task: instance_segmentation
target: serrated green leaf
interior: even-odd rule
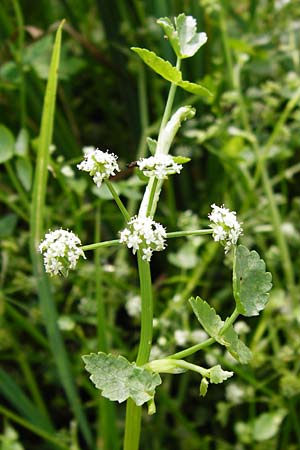
[[[168,38],[178,58],[184,59],[192,56],[198,51],[200,47],[206,43],[207,39],[206,33],[197,33],[197,24],[196,19],[191,16],[187,16],[183,13],[174,18],[175,24],[175,28],[174,26],[169,18],[161,18],[156,22],[163,27],[164,31]]]
[[[235,269],[233,275],[233,288],[234,296],[239,313],[249,317],[258,315],[261,310],[263,310],[268,300],[270,290],[272,286],[271,282],[272,278],[271,273],[266,272],[265,262],[260,257],[258,253],[254,250],[250,252],[245,246],[239,245],[236,251],[236,260]]]
[[[252,359],[252,354],[250,350],[239,338],[232,325],[226,330],[225,333],[215,339],[221,344],[225,345],[230,354],[242,364],[246,364]]]
[[[144,48],[132,47],[131,49],[140,56],[141,59],[153,70],[161,76],[168,81],[173,83],[185,90],[196,95],[200,95],[211,96],[211,92],[207,89],[199,84],[191,83],[191,82],[182,80],[182,74],[180,70],[173,66],[171,63],[156,55],[154,52]]]
[[[93,353],[82,357],[86,365],[85,368],[91,374],[90,379],[101,392],[103,396],[113,401],[117,401],[120,403],[130,398],[139,406],[152,399],[155,393],[155,389],[161,382],[161,378],[157,373],[153,373],[146,369],[138,366],[134,363],[130,363],[127,359],[121,356],[116,356],[99,352],[97,355]]]
[[[209,369],[210,378],[210,382],[214,384],[218,384],[221,383],[229,378],[233,376],[233,372],[229,371],[224,371],[219,364]]]
[[[0,125],[0,163],[2,163],[7,161],[13,157],[14,151],[14,137],[10,130],[5,126],[4,125]]]
[[[224,325],[224,323],[220,317],[216,312],[213,307],[210,306],[207,302],[203,300],[198,296],[195,298],[193,297],[189,299],[189,301],[196,316],[203,328],[211,337],[216,338]]]

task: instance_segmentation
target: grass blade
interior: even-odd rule
[[[49,153],[49,147],[52,141],[54,116],[59,64],[61,41],[61,37],[63,21],[58,28],[54,45],[44,101],[39,141],[34,184],[32,201],[31,218],[30,222],[31,228],[31,242],[30,247],[34,273],[36,279],[41,311],[43,316],[51,348],[60,377],[61,381],[71,407],[86,441],[91,445],[92,441],[91,433],[80,400],[74,381],[64,343],[57,325],[57,313],[54,300],[48,279],[44,271],[41,257],[38,253],[37,249],[42,237],[44,230],[44,214],[47,182]]]

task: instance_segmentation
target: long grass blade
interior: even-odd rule
[[[50,345],[59,374],[61,382],[65,391],[71,407],[85,439],[90,446],[93,441],[90,430],[74,381],[64,343],[57,325],[57,312],[54,300],[48,279],[44,271],[41,258],[37,250],[44,231],[44,215],[46,194],[49,153],[49,148],[52,141],[58,74],[63,21],[58,28],[54,45],[45,96],[43,108],[35,175],[32,201],[31,218],[30,222],[31,228],[31,252],[34,274],[36,278],[39,301],[49,340]]]

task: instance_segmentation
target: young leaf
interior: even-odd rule
[[[272,278],[271,273],[266,272],[265,262],[260,257],[258,253],[254,250],[250,252],[245,246],[239,245],[236,251],[236,259],[235,270],[233,274],[233,292],[237,307],[239,313],[245,316],[257,316],[261,310],[263,310],[268,300],[269,292],[272,286],[271,282]]]
[[[233,372],[229,371],[224,371],[219,364],[209,369],[210,378],[210,382],[216,384],[222,383],[224,381],[233,376]]]
[[[180,156],[173,156],[173,159],[175,163],[180,164],[184,164],[190,161],[191,159],[191,158]]]
[[[255,440],[261,442],[270,439],[275,436],[278,432],[281,424],[287,413],[285,409],[281,408],[272,412],[264,413],[260,415],[254,420],[253,427],[253,436]]]
[[[208,388],[209,383],[207,379],[206,378],[202,378],[200,385],[200,389],[199,390],[200,392],[200,396],[206,396],[206,395]]]
[[[195,314],[200,323],[206,332],[220,344],[225,346],[232,356],[240,362],[240,363],[245,364],[249,362],[252,356],[251,352],[245,344],[239,339],[237,334],[231,325],[223,334],[222,329],[226,323],[221,318],[210,305],[199,297],[196,297],[189,300]]]
[[[130,48],[141,57],[143,61],[158,74],[168,81],[173,83],[185,90],[191,93],[196,95],[200,95],[211,96],[211,92],[203,86],[199,84],[197,84],[182,80],[182,74],[180,70],[175,67],[171,65],[171,63],[158,56],[153,52],[147,49],[135,47]]]
[[[82,357],[85,363],[86,370],[91,374],[90,378],[97,388],[101,390],[103,396],[113,401],[117,401],[120,403],[130,398],[139,406],[152,399],[155,393],[155,387],[162,383],[159,374],[153,373],[146,369],[138,366],[134,363],[130,363],[127,359],[121,356],[116,356],[100,352],[96,354],[93,353]]]
[[[156,150],[157,142],[158,141],[150,137],[147,137],[146,140],[148,147],[152,155],[154,155]]]
[[[224,323],[220,317],[216,312],[208,303],[197,296],[196,298],[190,298],[189,301],[196,316],[200,323],[204,329],[211,337],[216,338],[224,325]]]
[[[246,364],[252,359],[252,354],[249,348],[239,339],[237,334],[231,325],[226,331],[215,339],[221,344],[225,345],[230,354],[242,364]]]
[[[197,24],[196,20],[191,16],[187,16],[183,13],[174,18],[175,24],[175,28],[174,26],[169,18],[161,18],[156,22],[163,27],[164,31],[168,38],[178,58],[182,59],[190,57],[194,55],[198,51],[200,47],[206,43],[207,39],[206,33],[197,33]]]

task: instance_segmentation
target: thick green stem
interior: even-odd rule
[[[172,83],[170,89],[163,117],[161,123],[159,132],[159,136],[161,134],[170,117],[172,109],[177,86],[176,84]],[[176,69],[180,70],[181,63],[181,59],[177,57],[176,65]]]
[[[153,311],[152,288],[150,266],[149,262],[143,260],[140,251],[138,251],[138,267],[140,282],[141,300],[142,304],[141,321],[141,334],[139,348],[136,363],[141,366],[148,362],[151,349],[153,320]],[[137,406],[130,398],[127,402],[126,415],[126,420],[124,444],[124,450],[138,450],[139,446],[139,440],[141,424],[141,407]]]

